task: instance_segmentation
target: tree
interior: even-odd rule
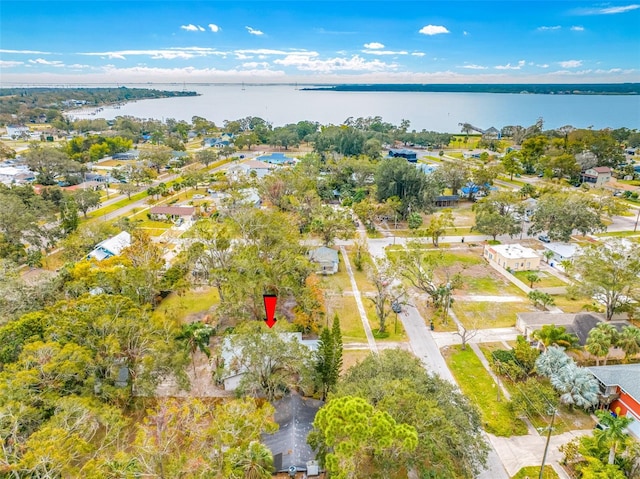
[[[624,326],[617,339],[616,346],[622,349],[625,353],[625,358],[636,355],[640,352],[640,328],[632,326]]]
[[[535,234],[545,231],[552,240],[568,241],[575,230],[584,235],[606,229],[599,213],[593,209],[580,193],[569,193],[560,192],[546,194],[540,197],[537,204],[531,220],[531,226],[528,234]]]
[[[501,161],[504,171],[510,175],[510,180],[514,180],[513,179],[514,174],[520,174],[525,171],[522,166],[521,159],[521,155],[518,151],[514,150],[514,151],[509,152],[503,157]]]
[[[459,189],[467,183],[470,174],[468,166],[461,162],[445,162],[433,173],[437,180],[445,186],[451,189],[451,194],[456,195]]]
[[[472,230],[491,236],[495,242],[497,236],[508,234],[512,237],[521,231],[521,224],[511,215],[502,214],[496,210],[489,211],[485,210],[481,210],[476,213],[475,224]]]
[[[391,305],[396,302],[405,294],[401,284],[396,283],[396,277],[391,264],[387,259],[381,260],[375,260],[369,269],[368,276],[374,287],[375,291],[374,295],[368,298],[374,305],[375,309],[375,313],[379,323],[379,333],[386,333],[386,321],[392,311]]]
[[[415,427],[419,438],[418,445],[411,455],[411,463],[405,462],[403,457],[374,457],[373,470],[364,464],[361,474],[366,477],[385,478],[393,477],[398,470],[414,469],[419,477],[473,477],[480,471],[485,460],[487,448],[482,431],[479,411],[453,384],[425,370],[421,361],[406,350],[381,350],[379,355],[370,355],[347,371],[341,378],[335,391],[330,397],[334,398],[347,396],[364,398],[378,410],[388,412],[397,423],[403,423]]]
[[[549,416],[557,405],[557,395],[552,387],[536,378],[533,377],[528,379],[524,382],[518,383],[518,387],[512,398],[510,405],[509,403],[510,408],[516,415],[520,416],[525,415],[529,417],[541,417],[545,418]]]
[[[477,335],[479,332],[479,330],[476,323],[470,327],[465,326],[464,324],[460,323],[457,330],[453,333],[461,338],[461,348],[464,352],[466,349],[467,342]]]
[[[545,250],[542,254],[542,255],[547,263],[548,265],[550,261],[555,255],[555,254],[553,251],[546,249]]]
[[[537,283],[541,281],[541,279],[538,273],[539,272],[531,271],[527,273],[526,278],[528,282],[529,280],[530,286],[530,288],[533,288],[534,283]]]
[[[211,354],[210,349],[210,338],[215,332],[211,326],[200,321],[197,321],[192,323],[183,324],[181,332],[176,339],[183,342],[190,355],[191,359],[194,377],[195,379],[196,377],[195,355],[198,350],[203,353],[209,358]]]
[[[145,163],[156,170],[157,174],[160,174],[160,170],[164,167],[167,166],[173,155],[172,149],[166,146],[154,146],[140,152],[139,160]]]
[[[311,437],[312,446],[321,452],[321,461],[333,478],[340,479],[372,477],[371,472],[376,471],[374,463],[388,457],[398,464],[406,463],[418,445],[418,436],[414,427],[406,424],[398,423],[387,413],[376,409],[364,399],[359,397],[345,396],[328,401],[317,413],[314,422],[314,433]]]
[[[616,452],[619,447],[630,435],[625,431],[629,425],[634,419],[624,416],[615,415],[608,411],[599,410],[595,412],[600,422],[605,428],[597,430],[595,433],[597,441],[599,445],[605,445],[609,447],[608,465],[613,465],[616,457]]]
[[[532,337],[544,345],[545,350],[551,346],[561,347],[565,349],[571,349],[577,346],[579,343],[577,336],[566,332],[566,328],[562,326],[557,327],[553,324],[549,325],[543,325],[542,328],[533,332]]]
[[[602,243],[586,246],[574,260],[572,272],[575,276],[580,278],[580,287],[581,291],[603,303],[606,308],[606,319],[610,321],[617,310],[635,299],[640,298],[640,283],[637,278],[640,273],[640,244],[628,244],[618,239],[612,239],[606,243]]]
[[[78,209],[77,203],[73,197],[67,197],[61,202],[60,209],[60,221],[62,230],[66,236],[77,229],[79,224]]]
[[[421,214],[417,212],[413,212],[409,214],[408,219],[408,225],[411,230],[415,230],[421,227],[423,223],[423,219]]]
[[[537,290],[531,290],[527,296],[532,303],[536,307],[541,307],[544,311],[549,306],[555,305],[555,301],[552,296],[547,293]]]
[[[130,201],[131,199],[132,194],[137,192],[141,189],[136,185],[132,183],[119,183],[118,186],[118,192],[127,196],[127,197]]]
[[[198,152],[196,155],[196,160],[206,166],[217,161],[218,157],[218,153],[210,149],[206,149]]]
[[[334,389],[337,383],[342,365],[342,341],[338,316],[336,315],[333,320],[333,325],[332,329],[324,328],[321,334],[317,351],[314,353],[315,359],[315,366],[316,377],[319,383],[322,396],[322,401],[326,399],[328,393]]]
[[[336,210],[330,206],[324,205],[320,209],[313,217],[311,221],[310,228],[312,232],[320,235],[324,245],[327,246],[332,244],[336,238],[344,239],[348,239],[352,237],[355,229],[351,215],[346,211]]]
[[[586,409],[595,405],[598,401],[598,393],[599,389],[597,380],[594,377],[587,369],[576,366],[573,362],[560,369],[556,374],[551,376],[550,379],[552,386],[561,393],[560,401],[570,407],[577,406]]]
[[[596,357],[597,366],[599,363],[600,357],[604,357],[604,364],[606,365],[607,358],[610,348],[617,343],[618,333],[617,329],[613,325],[606,323],[601,323],[589,331],[585,348],[588,352]]]
[[[274,468],[273,461],[273,456],[268,447],[256,440],[250,442],[247,447],[239,450],[234,450],[230,456],[230,461],[232,465],[231,479],[269,479],[272,477]]]
[[[262,396],[272,401],[283,395],[285,391],[300,385],[301,372],[307,367],[310,362],[311,355],[308,349],[300,344],[294,337],[286,339],[273,330],[265,331],[264,326],[259,324],[251,323],[246,326],[247,331],[240,331],[229,337],[229,349],[234,355],[233,362],[224,365],[226,371],[230,373],[236,373],[240,371],[244,372],[238,390],[252,396]]]
[[[454,219],[452,210],[447,208],[442,210],[439,215],[433,215],[426,229],[426,233],[431,237],[434,246],[438,247],[440,237],[444,235],[447,229],[454,227]]]
[[[78,208],[83,213],[85,220],[87,217],[87,213],[89,209],[97,207],[100,204],[101,196],[99,192],[95,190],[91,189],[80,189],[73,194],[73,197],[76,203]]]
[[[417,169],[403,158],[393,158],[380,162],[375,174],[375,180],[377,187],[377,200],[382,202],[391,197],[398,197],[402,203],[403,214],[409,211],[409,207],[420,210],[430,211],[434,206],[436,197],[442,190],[439,183],[430,175],[426,175]]]
[[[553,345],[546,348],[546,349],[543,353],[539,355],[535,362],[536,371],[541,375],[548,377],[551,377],[558,374],[560,370],[566,367],[569,367],[574,364],[573,360],[564,352],[564,348]]]
[[[67,154],[58,149],[47,146],[43,147],[36,143],[33,143],[25,154],[25,161],[30,170],[35,171],[38,175],[38,182],[43,185],[55,185],[58,180],[62,177],[71,184],[76,184],[80,182],[79,174],[82,169],[82,165],[76,161],[72,161]]]

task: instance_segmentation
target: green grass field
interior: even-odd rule
[[[507,437],[515,435],[527,435],[527,428],[525,423],[519,419],[515,418],[509,410],[508,403],[504,399],[497,401],[497,387],[493,380],[484,368],[475,353],[470,349],[462,351],[459,346],[452,346],[443,351],[446,361],[463,393],[480,408],[485,429],[488,433]]]
[[[528,286],[530,286],[530,282],[527,278],[528,273],[536,273],[540,279],[540,281],[533,284],[533,288],[537,288],[560,287],[567,286],[567,283],[552,275],[548,273],[537,271],[516,271],[511,273],[517,278]]]
[[[512,479],[535,479],[539,478],[540,472],[540,466],[528,466],[524,467],[513,476],[512,475]],[[552,467],[548,465],[545,465],[543,474],[542,479],[559,479],[558,475]]]
[[[515,326],[516,318],[516,313],[523,312],[536,311],[528,302],[492,302],[464,301],[458,300],[453,303],[452,307],[459,320],[467,327],[472,328],[482,328],[480,329],[511,327]]]

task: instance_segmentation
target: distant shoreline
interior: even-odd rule
[[[520,94],[574,95],[640,95],[640,83],[620,83],[618,84],[344,84],[329,86],[316,86],[299,88],[303,90],[345,92],[398,92],[461,93],[487,93]]]

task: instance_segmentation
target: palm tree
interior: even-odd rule
[[[609,411],[601,411],[595,413],[599,419],[601,424],[606,427],[601,430],[597,430],[595,433],[599,446],[606,445],[610,448],[609,452],[608,463],[610,465],[614,464],[616,452],[617,448],[628,438],[629,434],[625,431],[627,427],[634,419],[624,416],[615,416]]]
[[[557,375],[562,368],[571,366],[575,364],[569,356],[565,354],[563,348],[551,345],[546,351],[539,355],[535,362],[535,368],[537,373],[544,376],[549,377]]]
[[[547,264],[549,264],[550,260],[554,257],[554,252],[548,249],[543,252],[543,257],[544,257]]]
[[[550,325],[545,325],[539,330],[533,332],[532,337],[544,345],[545,350],[552,345],[556,345],[568,349],[574,349],[579,343],[578,338],[574,335],[566,332],[566,327],[557,327],[553,324]]]
[[[273,465],[273,457],[270,450],[264,445],[258,441],[251,441],[247,447],[235,452],[232,458],[233,467],[232,476],[235,479],[269,479],[272,477]]]
[[[606,366],[606,361],[611,345],[612,345],[610,337],[603,331],[597,328],[593,328],[588,335],[585,350],[596,357],[596,366],[599,366],[600,357],[604,357],[604,363]]]
[[[557,374],[551,376],[550,380],[555,389],[561,393],[560,400],[572,410],[575,405],[585,409],[591,407],[597,403],[598,399],[598,385],[597,381],[591,373],[586,369],[577,366],[573,363],[560,369]]]
[[[640,351],[640,328],[632,326],[625,326],[619,334],[615,345],[625,352],[625,359],[631,356],[638,354]]]
[[[209,358],[211,353],[209,348],[210,338],[215,332],[213,328],[209,325],[199,321],[183,325],[181,333],[176,338],[183,341],[191,357],[194,378],[196,376],[195,361],[195,353],[199,350]]]
[[[534,271],[530,271],[526,276],[527,282],[528,280],[530,284],[530,288],[533,288],[534,283],[540,282],[542,280],[541,279],[538,273]]]

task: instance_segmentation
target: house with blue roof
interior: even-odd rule
[[[107,239],[97,244],[92,251],[88,254],[87,259],[93,258],[99,261],[115,256],[119,255],[123,250],[131,245],[131,236],[128,232],[124,231],[115,236]]]

